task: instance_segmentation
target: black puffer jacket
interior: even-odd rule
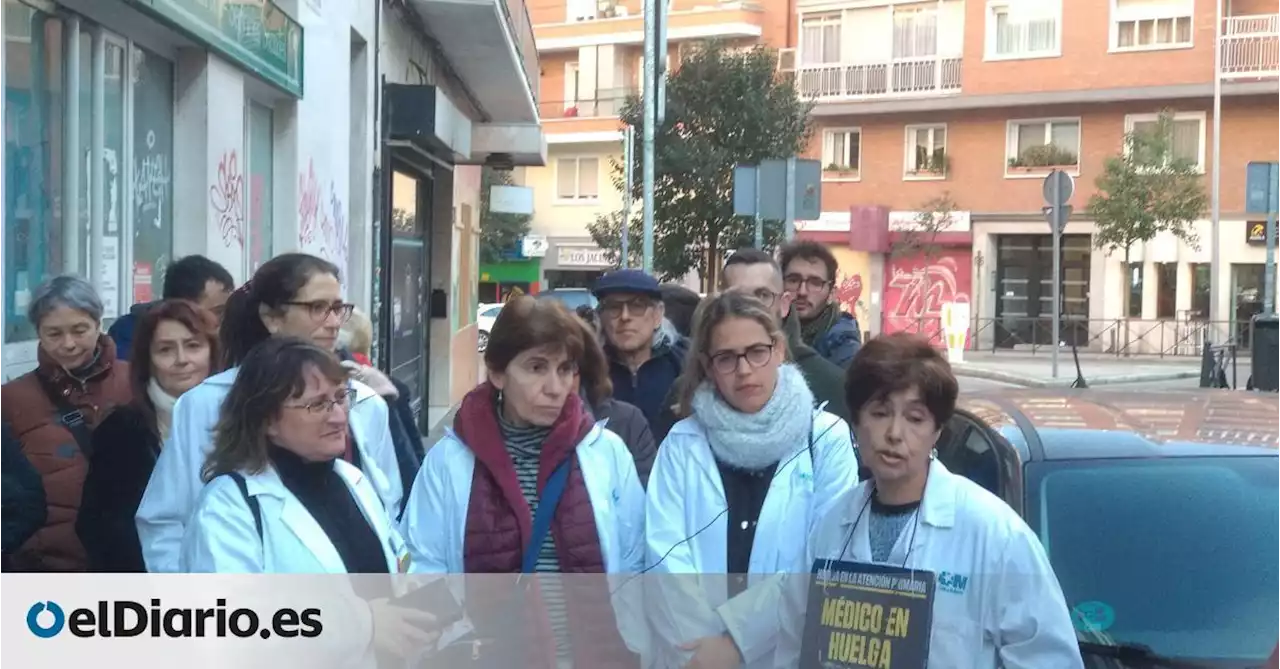
[[[76,524],[76,531],[88,557],[90,571],[112,573],[146,573],[135,518],[138,507],[148,485],[161,449],[161,442],[142,410],[133,403],[116,409],[96,427],[92,435],[93,448],[84,485],[80,510]]]
[[[647,481],[657,454],[657,446],[648,422],[642,412],[634,405],[610,398],[602,401],[590,408],[596,420],[607,420],[606,428],[618,435],[624,442],[632,454],[642,486],[647,486]]]
[[[2,539],[3,567],[7,572],[9,555],[16,550],[44,525],[47,515],[45,493],[41,476],[22,452],[21,443],[6,422],[2,427],[3,437],[3,455],[0,464],[2,475],[0,486],[2,513]]]

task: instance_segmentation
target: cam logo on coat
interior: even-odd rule
[[[937,581],[940,589],[945,592],[962,595],[964,594],[967,588],[969,577],[964,575],[944,571],[939,573]]]

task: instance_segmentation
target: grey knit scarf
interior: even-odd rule
[[[785,364],[780,367],[777,384],[771,397],[761,410],[753,414],[739,412],[722,399],[711,381],[704,381],[695,391],[691,405],[693,416],[705,428],[712,452],[722,462],[741,469],[756,470],[775,464],[809,439],[814,413],[814,397],[801,373],[793,364]]]

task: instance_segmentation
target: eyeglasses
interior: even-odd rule
[[[598,309],[601,314],[610,318],[618,318],[622,313],[625,308],[629,314],[641,315],[647,312],[654,307],[654,302],[649,299],[641,297],[637,297],[629,299],[610,300],[601,303]]]
[[[730,351],[724,351],[717,353],[710,358],[711,366],[716,373],[724,375],[731,374],[739,368],[740,360],[745,359],[752,368],[759,368],[768,363],[772,356],[773,348],[772,344],[757,344],[749,347],[742,353]]]
[[[831,282],[828,280],[813,276],[807,277],[797,274],[790,274],[784,277],[784,287],[788,290],[793,291],[797,291],[803,283],[809,291],[816,292],[820,291],[826,288]]]
[[[283,408],[298,409],[305,409],[308,413],[320,415],[326,414],[335,407],[340,406],[346,407],[355,399],[356,391],[348,388],[338,392],[330,399],[319,399],[307,404],[285,404]]]
[[[778,296],[778,294],[766,288],[759,288],[759,289],[746,293],[759,300],[767,307],[771,307]]]
[[[310,317],[317,322],[331,314],[337,316],[340,322],[344,323],[350,318],[355,305],[350,303],[321,301],[307,302],[287,301],[282,304],[307,308]]]

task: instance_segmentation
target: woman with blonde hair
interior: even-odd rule
[[[658,574],[727,574],[727,583],[716,579],[654,579],[656,601],[647,604],[656,636],[654,643],[660,666],[771,667],[778,634],[778,618],[763,612],[776,610],[780,594],[780,576],[794,565],[812,524],[824,514],[828,503],[857,484],[857,467],[848,425],[836,416],[814,408],[813,396],[798,368],[786,361],[787,340],[773,312],[755,297],[739,291],[729,291],[702,301],[694,317],[692,349],[679,382],[677,412],[681,418],[662,443],[648,486],[646,514],[646,537],[648,569]]]

